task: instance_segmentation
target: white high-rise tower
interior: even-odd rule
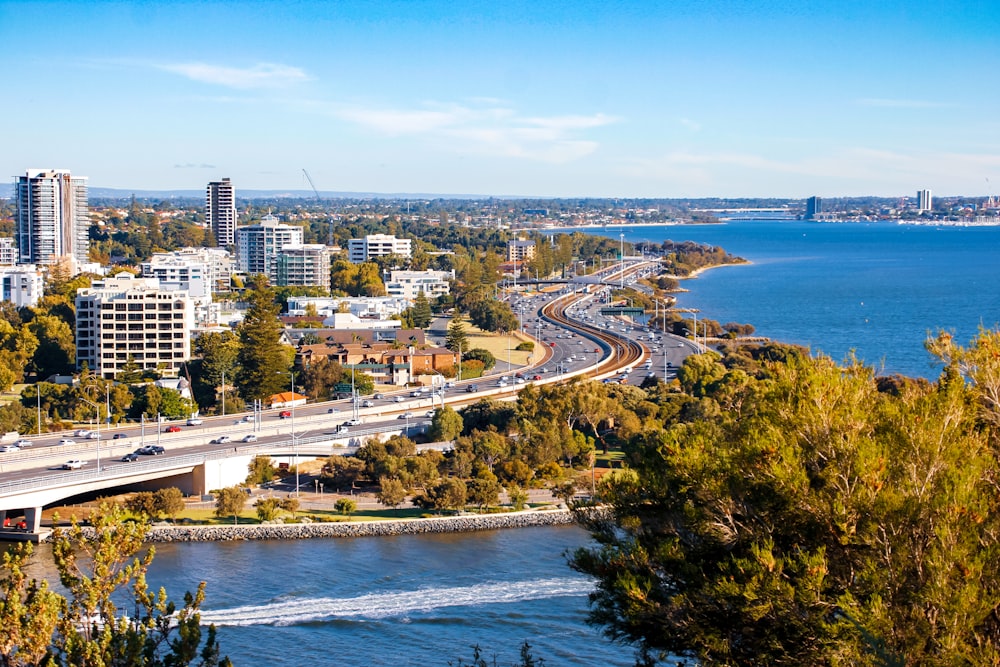
[[[68,259],[77,264],[89,262],[89,231],[90,223],[87,199],[87,179],[83,177],[73,177],[68,170],[52,169],[29,169],[24,176],[16,177],[15,186],[16,215],[15,222],[15,231],[20,263],[29,264],[52,265]]]
[[[235,189],[229,178],[224,178],[220,181],[210,182],[207,187],[206,200],[206,224],[212,231],[219,247],[234,245],[237,220],[237,212],[235,202]]]
[[[917,194],[918,206],[917,204],[918,211],[932,211],[932,195],[931,190],[928,189],[918,190]]]

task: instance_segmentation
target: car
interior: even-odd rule
[[[186,421],[186,425],[191,426],[198,426],[203,424],[203,420],[199,418],[190,418]]]
[[[455,387],[455,382],[451,381],[449,381],[444,384],[444,388],[447,389],[451,389]]]
[[[239,419],[239,423],[253,423],[254,419],[253,415],[245,415],[240,421]]]
[[[414,417],[413,413],[411,412],[406,412],[401,414],[396,418],[399,419],[409,419]]]
[[[394,402],[399,403],[403,402],[405,400],[403,396],[402,395],[398,395],[393,398]]]
[[[410,396],[413,397],[418,398],[422,396],[424,392],[421,390],[416,390],[412,392],[411,392]]]
[[[86,429],[77,429],[74,434],[77,437],[85,438],[90,437],[91,431]]]
[[[542,376],[537,374],[532,377],[532,380],[536,380],[535,381],[543,379],[542,378]]]
[[[112,439],[123,439],[129,437],[129,435],[125,433],[115,433]]]
[[[21,448],[31,447],[33,443],[29,440],[25,439],[20,439],[12,443]]]
[[[351,419],[344,422],[342,426],[357,426],[361,424],[361,421],[358,419]]]
[[[68,438],[64,438],[59,440],[58,445],[63,446],[70,445],[74,445],[77,443],[73,440]]]
[[[362,402],[362,406],[366,408],[369,408],[374,407],[374,402],[371,400],[367,400],[367,399]]]
[[[467,386],[466,391],[468,393],[473,393],[478,391],[479,390],[477,385],[473,384]]]
[[[85,437],[88,439],[92,440],[99,439],[100,435],[99,432],[91,432]]]
[[[73,470],[82,468],[87,462],[80,460],[76,459],[72,459],[62,464],[61,468],[65,470]]]
[[[341,425],[337,427],[336,433],[339,434],[344,434],[349,433],[349,427],[345,425]]]
[[[432,410],[428,410],[424,415],[428,418],[433,418],[436,414],[437,410],[433,409]]]
[[[231,442],[231,437],[223,435],[211,441],[212,444],[225,444]]]
[[[161,446],[157,445],[146,445],[136,450],[136,453],[142,455],[159,455],[165,453],[165,449]]]
[[[335,408],[332,407],[327,410],[328,415],[329,414],[334,414],[338,412],[339,411]]]
[[[163,430],[166,433],[170,433],[181,432],[181,427],[176,425],[172,425]]]
[[[650,372],[646,374],[647,379],[648,378],[654,378],[656,377],[656,373],[654,372]]]
[[[9,444],[5,445],[0,445],[0,453],[10,453],[17,452],[21,450],[21,448],[15,444]]]
[[[289,410],[282,410],[278,415],[280,419],[290,418],[292,416],[292,412]]]
[[[257,442],[258,438],[255,434],[248,434],[242,438],[242,442],[246,443],[250,443]]]
[[[380,393],[377,393],[373,394],[372,398],[376,400],[380,400],[384,398],[384,394]]]
[[[556,343],[555,342],[551,342],[550,341],[549,346],[554,348],[556,345]]]
[[[121,457],[120,462],[134,462],[139,459],[139,455],[134,452],[130,452],[132,453],[128,453]]]

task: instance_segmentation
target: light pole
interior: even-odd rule
[[[225,372],[223,368],[222,373],[222,385],[221,394],[222,392],[221,400],[222,416],[225,417],[225,392],[226,388],[225,381]]]
[[[37,406],[37,432],[40,437],[41,434],[41,412],[40,389],[40,383],[36,382],[35,386],[36,390]]]
[[[287,371],[290,377],[291,395],[290,417],[291,419],[291,439],[293,447],[293,457],[296,474],[295,497],[299,497],[299,475],[297,451],[297,444],[295,430],[295,408],[294,371]],[[278,371],[278,374],[285,374],[285,372]]]
[[[101,470],[101,426],[100,403],[91,401],[81,397],[85,402],[94,407],[97,413],[97,435],[96,458],[96,472],[99,477]],[[106,404],[109,408],[110,403],[109,399],[110,387],[106,384]],[[108,415],[110,418],[110,411]]]
[[[625,271],[624,248],[624,234],[623,231],[620,235],[620,242],[621,274],[621,289],[624,289]]]

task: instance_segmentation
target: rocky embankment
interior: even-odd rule
[[[544,510],[501,514],[453,516],[400,520],[355,522],[275,524],[236,525],[230,526],[154,526],[147,537],[150,542],[240,541],[249,540],[279,540],[348,537],[371,537],[439,533],[480,531],[569,524],[575,522],[572,513],[567,510]]]

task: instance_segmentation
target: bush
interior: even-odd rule
[[[521,351],[532,352],[535,346],[534,342],[530,341],[524,341],[519,343],[515,349],[517,351]]]

